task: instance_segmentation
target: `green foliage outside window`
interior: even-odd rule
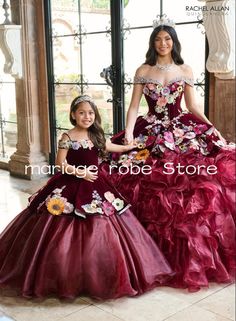
[[[104,9],[109,9],[110,7],[110,0],[93,0],[93,8]],[[129,0],[124,0],[124,7],[126,7],[127,3],[128,5]]]

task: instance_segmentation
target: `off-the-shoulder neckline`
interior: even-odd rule
[[[58,143],[59,148],[64,148],[65,145],[68,149],[72,147],[72,149],[76,149],[75,150],[79,149],[79,147],[88,148],[90,149],[95,146],[94,145],[92,141],[89,139],[85,139],[73,140],[69,139],[65,140],[60,139]]]
[[[58,141],[65,142],[69,142],[73,143],[78,142],[78,143],[87,142],[93,142],[89,139],[81,139],[77,140],[71,139],[63,140],[65,139],[61,139]]]
[[[90,139],[80,139],[74,140],[76,139],[69,139],[71,140],[67,140],[73,142],[78,142],[91,141]]]
[[[79,142],[90,141],[92,140],[88,138],[80,139],[75,140],[77,139],[71,139],[71,138],[68,133],[64,132],[62,135],[62,137],[64,133],[69,139],[65,140],[64,139],[60,139],[60,141],[64,141]]]
[[[190,78],[183,76],[179,76],[173,79],[172,79],[165,84],[162,84],[159,80],[151,78],[142,77],[138,76],[135,76],[134,79],[134,83],[141,83],[145,84],[146,83],[150,83],[157,84],[164,88],[178,81],[182,81],[181,80],[185,82],[191,86],[194,86],[194,80],[191,78]]]

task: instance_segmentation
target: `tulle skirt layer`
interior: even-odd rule
[[[202,287],[207,286],[209,281],[222,282],[230,282],[235,279],[235,193],[235,151],[222,149],[211,156],[205,156],[199,153],[193,153],[177,154],[171,151],[165,152],[162,158],[149,156],[145,164],[151,166],[151,174],[147,175],[142,174],[136,175],[121,175],[116,172],[109,176],[107,164],[102,165],[104,175],[115,184],[121,193],[127,197],[129,202],[133,205],[133,210],[135,215],[156,242],[162,252],[169,262],[176,275],[164,284],[168,285],[187,288],[192,292]],[[212,165],[216,166],[216,170],[212,171]],[[198,169],[194,174],[194,168]]]

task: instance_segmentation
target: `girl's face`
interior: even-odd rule
[[[95,119],[95,113],[89,102],[80,102],[76,111],[71,113],[73,119],[75,119],[77,126],[83,129],[87,129],[94,123]]]
[[[171,53],[173,46],[173,41],[171,37],[168,32],[167,32],[163,30],[156,35],[154,43],[155,50],[157,51],[158,55],[159,55],[163,56],[168,55]]]

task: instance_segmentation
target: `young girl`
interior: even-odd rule
[[[89,96],[83,95],[74,99],[71,105],[70,120],[74,128],[63,134],[60,141],[56,162],[61,171],[52,177],[44,187],[31,197],[29,205],[14,219],[0,236],[0,287],[16,290],[18,294],[27,297],[42,297],[53,295],[62,298],[73,298],[81,294],[103,299],[114,298],[127,295],[133,296],[144,292],[161,283],[172,274],[171,268],[155,244],[131,212],[127,203],[117,190],[106,182],[98,170],[98,156],[106,151],[124,152],[136,147],[132,144],[124,146],[117,145],[105,140],[103,131],[100,124],[101,120],[97,108]]]

